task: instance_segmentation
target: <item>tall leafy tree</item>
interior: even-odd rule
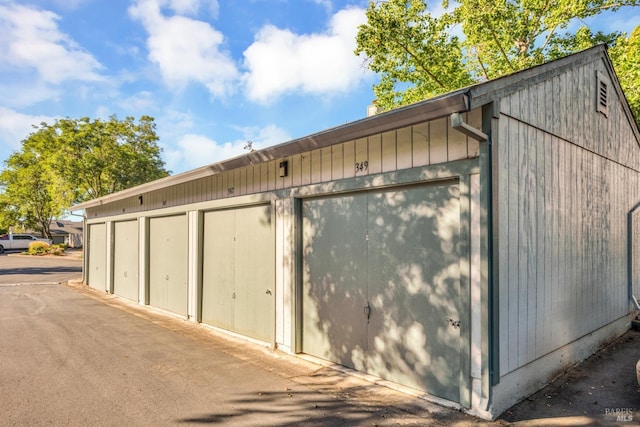
[[[87,118],[58,120],[52,127],[57,135],[56,143],[49,147],[42,147],[43,151],[54,158],[54,167],[75,190],[75,201],[79,202],[113,193],[136,185],[167,176],[168,172],[164,168],[164,163],[160,157],[161,151],[157,144],[158,138],[155,132],[155,123],[152,117],[142,116],[137,124],[131,116],[121,121],[113,116],[107,121],[99,119],[91,120]],[[43,125],[42,129],[46,132],[49,126]]]
[[[18,225],[24,228],[34,229],[51,238],[49,226],[51,220],[63,210],[68,199],[58,195],[63,192],[64,185],[59,177],[54,173],[37,153],[29,150],[13,154],[6,162],[6,167],[0,174],[1,189],[0,198],[0,227],[6,229]]]
[[[356,54],[365,54],[369,68],[380,74],[380,82],[373,87],[379,106],[388,109],[463,87],[471,83],[494,78],[542,63],[548,60],[592,46],[598,42],[621,43],[633,50],[633,43],[625,43],[625,36],[619,33],[592,33],[585,26],[573,33],[567,31],[570,23],[594,16],[606,10],[616,11],[623,6],[639,6],[640,0],[460,0],[451,8],[448,0],[442,3],[445,12],[438,16],[430,14],[425,0],[387,0],[368,3],[367,22],[360,26],[357,38]],[[633,62],[623,59],[624,55],[612,55],[618,69],[617,58],[632,66]],[[628,81],[635,87],[640,86],[640,80]]]
[[[108,120],[94,119],[61,119],[52,124],[42,123],[23,141],[21,150],[13,154],[4,162],[5,168],[0,174],[0,228],[19,225],[39,231],[50,237],[49,226],[51,219],[61,216],[66,208],[75,203],[102,196],[169,175],[161,158],[153,117],[144,116],[136,123],[132,116],[120,121],[113,115]]]
[[[635,116],[636,122],[640,128],[640,26],[637,26],[629,37],[622,36],[617,40],[615,46],[610,51],[617,75],[629,104],[631,109]]]

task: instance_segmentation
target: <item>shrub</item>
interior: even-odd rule
[[[67,245],[61,244],[57,245],[53,245],[49,248],[48,252],[49,254],[58,256],[64,254]]]
[[[50,246],[47,242],[40,241],[36,241],[29,244],[28,254],[33,255],[43,255],[48,253]]]

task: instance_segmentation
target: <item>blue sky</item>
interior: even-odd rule
[[[362,118],[373,98],[372,88],[377,77],[363,67],[363,59],[353,55],[357,26],[364,22],[365,0],[0,0],[0,160],[5,160],[29,134],[34,124],[51,123],[57,118],[151,116],[155,118],[166,167],[176,173],[242,154],[248,140],[258,149]],[[586,22],[594,29],[628,31],[640,23],[640,8],[633,8]]]

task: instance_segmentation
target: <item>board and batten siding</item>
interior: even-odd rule
[[[606,158],[636,170],[640,169],[640,147],[623,108],[623,100],[619,99],[602,58],[598,57],[592,61],[533,85],[529,85],[505,98],[500,100],[500,113],[522,121]],[[608,117],[596,111],[596,102],[598,98],[597,73],[605,77],[605,82],[608,86]]]
[[[633,295],[636,299],[640,298],[640,207],[639,205],[630,218],[632,233],[632,254],[631,252],[632,260],[632,270],[630,273],[633,286]]]
[[[143,194],[141,204],[137,196],[112,203],[87,209],[89,219],[153,210],[277,190],[374,174],[383,173],[470,158],[479,157],[479,143],[452,129],[448,117],[355,140],[338,143],[334,145],[288,157],[224,172]],[[479,108],[464,114],[465,121],[477,128],[481,128],[482,114]],[[288,176],[280,178],[278,168],[281,160],[288,160]]]
[[[627,220],[629,211],[640,201],[640,148],[612,87],[609,93],[609,117],[596,111],[596,71],[606,72],[602,61],[594,61],[548,80],[526,88],[501,100],[497,147],[498,177],[497,189],[499,284],[500,375],[504,375],[626,315],[629,309],[627,256],[628,240]]]

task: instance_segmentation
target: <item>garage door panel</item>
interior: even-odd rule
[[[414,387],[451,400],[459,400],[459,329],[452,327],[445,319],[460,319],[456,303],[459,292],[459,255],[456,251],[458,238],[460,213],[457,185],[444,185],[420,187],[371,195],[369,206],[369,269],[368,284],[372,310],[368,332],[368,372],[386,379]]]
[[[206,212],[204,216],[203,271],[202,321],[208,324],[218,326],[225,329],[232,329],[234,324],[234,311],[235,255],[234,251],[235,217],[233,211]]]
[[[459,401],[460,367],[460,332],[446,319],[459,320],[458,305],[460,273],[459,268],[460,256],[457,252],[460,229],[459,191],[457,183],[448,182],[431,185],[303,201],[303,351],[307,353],[454,401]]]
[[[236,248],[235,257],[236,261],[235,284],[236,293],[235,308],[235,331],[268,342],[272,342],[274,338],[275,306],[275,291],[274,287],[275,267],[275,258],[274,235],[272,229],[271,206],[263,206],[249,207],[236,210]]]
[[[114,268],[113,277],[115,294],[136,302],[139,300],[139,268],[138,264],[139,258],[138,225],[138,221],[125,221],[123,222],[116,222],[114,226]]]
[[[182,315],[187,315],[187,219],[185,215],[151,218],[149,224],[149,300],[151,305],[160,308]]]
[[[366,346],[366,326],[363,322],[367,300],[366,289],[366,195],[362,194],[346,197],[321,199],[305,201],[303,209],[303,248],[304,252],[303,305],[303,352],[310,354],[356,369],[363,369]]]
[[[275,244],[272,220],[271,205],[260,205],[205,213],[204,221],[202,322],[267,342],[273,342],[275,331]]]
[[[106,255],[107,251],[106,242],[106,224],[102,223],[103,224],[89,224],[89,249],[88,272],[88,276],[87,281],[89,286],[97,290],[106,291]]]

